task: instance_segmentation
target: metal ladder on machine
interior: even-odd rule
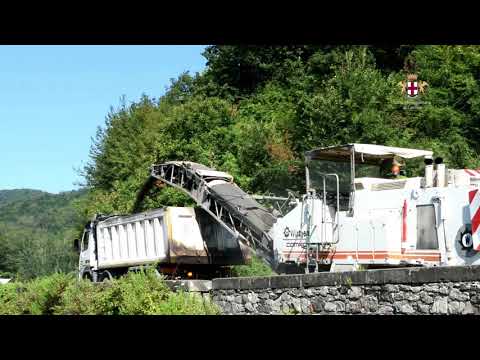
[[[322,251],[329,251],[339,240],[338,227],[340,206],[339,187],[339,179],[338,175],[334,173],[321,175],[323,180],[321,218],[321,226],[320,230],[321,238],[320,242],[312,243],[310,240],[313,234],[316,229],[316,225],[312,226],[312,219],[314,215],[314,201],[317,197],[314,190],[306,193],[302,202],[302,209],[301,230],[305,224],[307,228],[306,251],[306,257],[307,265],[305,269],[307,273],[318,272],[318,267],[320,260],[319,254],[321,246]],[[334,177],[336,181],[336,204],[335,215],[332,221],[326,221],[326,214],[328,210],[327,198],[326,179],[328,177]],[[326,241],[327,235],[327,224],[331,224],[332,228],[332,241]],[[315,258],[313,258],[311,252],[313,244],[315,251]]]
[[[232,197],[224,196],[215,191],[215,186],[208,185],[214,180],[226,180],[219,171],[220,176],[210,176],[206,177],[199,175],[198,170],[216,171],[199,164],[188,162],[170,162],[152,166],[150,177],[138,195],[135,207],[139,204],[149,189],[157,181],[164,183],[181,190],[188,195],[243,245],[251,249],[272,266],[274,262],[273,241],[260,221],[259,211],[265,213],[264,217],[271,216],[272,224],[277,219],[272,215],[250,196],[232,183],[230,190],[236,195]],[[242,205],[235,204],[234,198],[242,200]]]

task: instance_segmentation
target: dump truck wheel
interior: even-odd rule
[[[101,277],[102,275],[102,280],[100,281],[104,282],[108,282],[112,281],[113,278],[111,274],[108,270],[104,270],[106,271],[103,271]]]

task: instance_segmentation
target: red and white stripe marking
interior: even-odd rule
[[[469,207],[471,220],[473,247],[475,250],[480,251],[480,239],[479,235],[480,225],[480,190],[476,189],[469,192]]]
[[[480,178],[480,169],[464,169],[464,170],[470,177],[479,178]]]
[[[441,257],[439,250],[426,251],[422,250],[408,251],[404,252],[380,250],[370,251],[360,251],[350,250],[348,251],[320,251],[318,255],[322,258],[332,260],[352,260],[358,257],[359,260],[418,260],[420,259],[426,262],[440,262]],[[305,251],[296,251],[290,252],[284,251],[283,253],[286,259],[292,259],[297,258],[304,261],[306,260]]]

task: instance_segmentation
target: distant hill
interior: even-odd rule
[[[47,230],[56,232],[70,226],[78,220],[76,211],[72,205],[73,201],[81,197],[86,192],[81,190],[77,191],[64,192],[57,194],[53,194],[36,190],[24,189],[16,190],[0,190],[0,224],[5,224],[35,229],[41,228]]]
[[[71,251],[73,238],[78,235],[83,221],[75,206],[75,202],[79,201],[85,194],[86,190],[64,192],[57,194],[53,194],[37,190],[25,189],[17,189],[13,190],[0,190],[0,273],[18,273],[26,277],[30,277],[59,270],[67,271],[74,266],[74,256]]]
[[[13,190],[0,190],[0,207],[7,205],[13,202],[25,200],[29,200],[37,198],[47,193],[39,190],[23,189],[15,189]]]

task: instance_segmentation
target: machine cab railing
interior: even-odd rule
[[[303,197],[301,204],[301,221],[300,228],[305,230],[305,248],[309,272],[318,270],[318,266],[320,259],[320,251],[329,249],[333,245],[338,243],[339,239],[339,233],[337,230],[339,222],[340,199],[339,188],[340,182],[338,174],[334,173],[321,174],[322,182],[322,187],[319,195],[313,187]],[[330,177],[334,182],[335,186],[332,195],[327,189],[327,181]],[[316,220],[316,212],[320,202],[321,221]],[[334,201],[334,205],[330,207],[328,199],[330,196]],[[333,217],[329,209],[333,208],[334,212]]]
[[[365,144],[346,144],[348,145],[335,146],[311,150],[305,154],[306,166],[306,175],[307,193],[313,189],[324,197],[328,205],[333,206],[337,203],[339,211],[347,211],[348,216],[353,216],[356,190],[355,183],[355,179],[363,178],[384,179],[382,165],[385,160],[397,157],[407,159],[419,157],[431,157],[433,152],[429,151]],[[327,174],[335,174],[338,180],[337,184],[328,181]]]
[[[306,240],[307,244],[316,244],[310,241],[314,232],[318,229],[313,220],[316,206],[315,207],[316,200],[321,200],[321,204],[320,208],[321,214],[321,218],[320,227],[317,238],[319,245],[324,245],[338,242],[338,234],[337,230],[340,205],[339,182],[339,176],[335,173],[328,173],[321,176],[323,180],[323,185],[319,194],[314,189],[310,189],[303,198],[301,213],[302,213],[301,224],[302,229],[306,228],[307,235]],[[330,193],[327,189],[327,179],[330,177],[335,180],[335,189]],[[331,231],[331,236],[327,236],[327,225],[330,225]],[[334,216],[326,216],[330,213],[329,208],[332,207],[334,211]],[[329,198],[333,199],[333,205],[330,205],[331,201],[327,200]]]

